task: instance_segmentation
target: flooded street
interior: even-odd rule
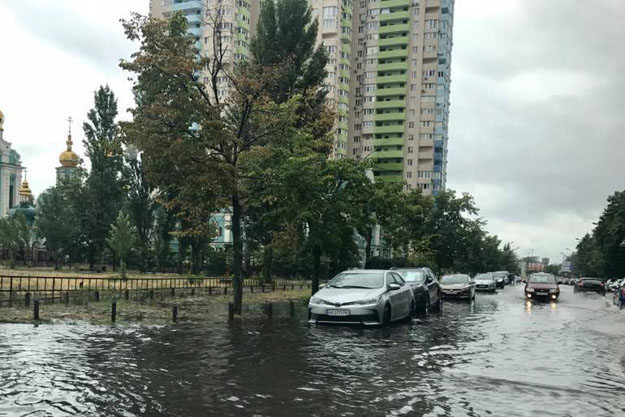
[[[611,295],[573,294],[571,287],[563,286],[559,303],[525,304],[521,286],[512,286],[495,295],[478,294],[475,303],[447,302],[443,314],[392,325],[390,329],[308,326],[303,305],[295,320],[279,309],[271,323],[262,320],[229,326],[218,324],[147,327],[70,325],[0,325],[0,416],[59,416],[68,415],[111,416],[366,416],[558,415],[583,416],[617,415],[625,412],[625,314],[611,305]]]

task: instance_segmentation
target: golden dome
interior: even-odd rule
[[[27,180],[25,178],[19,190],[19,194],[23,196],[28,196],[28,197],[32,196],[32,193],[29,187],[29,184]]]
[[[69,134],[66,144],[67,144],[67,150],[61,153],[59,157],[60,164],[64,167],[76,167],[79,163],[79,158],[76,153],[72,151],[72,145],[73,143],[71,138],[71,134]]]

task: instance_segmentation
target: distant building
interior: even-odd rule
[[[80,159],[76,153],[72,149],[73,143],[70,130],[67,137],[66,146],[67,146],[66,150],[61,153],[59,157],[60,166],[56,168],[56,184],[58,185],[64,181],[68,180],[72,178],[76,175],[78,167],[80,163]],[[70,121],[71,124],[71,118]]]
[[[12,149],[11,144],[4,139],[4,130],[3,126],[5,119],[4,115],[0,110],[0,216],[6,216],[11,208],[15,206],[19,203],[19,187],[21,183],[23,168],[20,160],[20,156],[16,151]]]

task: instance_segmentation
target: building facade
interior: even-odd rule
[[[17,206],[20,202],[19,193],[19,189],[22,182],[22,176],[23,168],[21,164],[20,155],[11,147],[11,143],[5,140],[4,135],[4,115],[0,110],[0,216],[6,216],[11,208]]]
[[[314,16],[319,22],[318,43],[325,45],[329,57],[325,85],[329,101],[337,110],[336,130],[333,157],[338,158],[370,159],[374,161],[374,175],[376,180],[394,183],[404,183],[406,189],[421,189],[424,194],[434,194],[445,188],[447,162],[454,0],[308,0]],[[222,15],[220,38],[228,50],[227,60],[230,64],[250,56],[249,41],[254,32],[260,11],[260,0],[150,0],[150,16],[165,17],[176,11],[182,12],[190,23],[189,32],[194,36],[199,53],[210,55],[216,45],[210,20],[217,12]],[[227,96],[227,78],[223,76],[223,85],[218,94]]]

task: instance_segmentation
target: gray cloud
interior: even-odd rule
[[[622,134],[625,130],[624,107],[625,83],[621,77],[625,66],[625,27],[622,23],[625,16],[625,2],[597,0],[589,8],[587,2],[564,0],[510,0],[505,10],[480,14],[469,8],[481,7],[474,2],[456,2],[449,154],[449,187],[474,193],[491,230],[508,240],[519,242],[553,258],[565,248],[574,245],[574,238],[590,229],[611,193],[625,187],[622,165],[625,160],[625,148],[622,144]]]

